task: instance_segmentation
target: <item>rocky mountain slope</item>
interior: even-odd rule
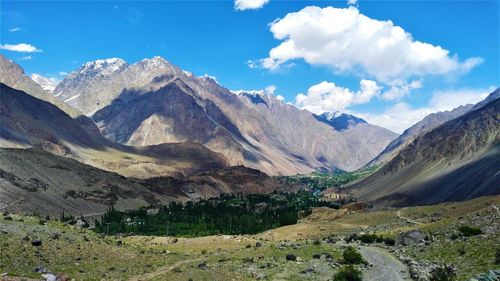
[[[115,58],[87,63],[67,76],[54,90],[57,97],[93,118],[107,138],[129,145],[148,145],[180,141],[191,141],[200,143],[225,156],[231,165],[243,165],[255,168],[270,174],[287,174],[306,173],[316,170],[328,170],[339,169],[349,171],[361,167],[378,154],[397,135],[366,123],[340,130],[318,121],[311,113],[283,103],[270,94],[245,92],[233,93],[208,77],[197,77],[173,65],[159,56],[129,65],[125,61]],[[367,131],[371,138],[355,139],[359,131]]]
[[[415,140],[401,150],[399,154],[375,173],[348,188],[360,199],[366,201],[374,201],[380,204],[402,205],[430,204],[439,202],[464,200],[485,195],[500,194],[500,99],[496,98],[488,103],[457,118],[449,121],[429,132],[418,136]]]
[[[103,213],[111,206],[121,210],[134,209],[144,206],[160,204],[165,204],[171,201],[178,201],[182,202],[196,198],[217,196],[223,193],[265,193],[287,188],[277,181],[258,171],[242,167],[222,168],[187,177],[160,177],[144,179],[128,178],[118,174],[98,169],[92,166],[83,164],[75,160],[60,156],[36,148],[20,149],[0,148],[0,210],[13,212],[57,216],[63,211],[68,214],[79,215],[94,215]]]
[[[52,104],[0,83],[0,121],[2,125],[0,129],[0,147],[20,148],[37,147],[58,155],[69,157],[105,170],[113,171],[127,176],[146,177],[165,175],[188,174],[225,167],[226,163],[225,159],[220,155],[211,151],[199,144],[191,143],[174,143],[143,147],[130,147],[114,143],[98,134],[93,134],[84,129],[77,120],[72,118],[56,106]]]
[[[439,112],[430,114],[423,119],[404,131],[401,135],[389,143],[389,145],[376,157],[367,164],[367,166],[378,165],[385,164],[397,155],[403,148],[414,140],[418,136],[430,131],[435,128],[448,121],[456,118],[470,111],[473,107],[473,105],[470,104],[461,106],[450,111]]]

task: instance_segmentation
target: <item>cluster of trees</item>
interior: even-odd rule
[[[124,212],[111,209],[95,222],[95,231],[106,234],[129,233],[151,235],[184,236],[190,237],[220,234],[255,234],[273,228],[296,223],[299,218],[310,213],[311,208],[320,206],[339,207],[331,203],[320,201],[309,192],[305,191],[300,191],[296,193],[275,193],[268,195],[257,194],[244,196],[240,195],[223,195],[217,198],[204,199],[196,202],[188,202],[184,204],[174,202],[156,209],[148,208],[142,208],[138,210]]]
[[[328,188],[337,188],[345,185],[350,182],[366,176],[375,171],[375,167],[369,167],[371,168],[363,169],[358,171],[352,172],[347,172],[339,171],[332,173],[324,173],[316,172],[309,175],[305,175],[283,176],[277,178],[283,182],[289,184],[297,184],[305,186],[313,190],[318,190],[322,191]]]

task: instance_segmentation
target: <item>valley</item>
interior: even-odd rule
[[[79,226],[32,216],[23,216],[4,213],[0,218],[1,251],[8,254],[0,256],[0,271],[7,273],[2,280],[18,280],[22,278],[38,278],[47,272],[80,280],[108,279],[133,280],[207,280],[215,278],[219,280],[331,280],[339,269],[346,267],[343,254],[349,245],[358,248],[364,259],[373,266],[358,265],[366,280],[381,280],[376,276],[384,276],[384,280],[409,280],[411,274],[428,274],[428,269],[439,266],[443,263],[456,265],[457,280],[465,280],[498,267],[498,247],[490,247],[498,243],[499,213],[493,208],[500,203],[500,197],[481,197],[472,201],[381,211],[349,211],[338,214],[341,210],[320,208],[314,209],[312,214],[293,225],[278,228],[254,235],[217,235],[192,238],[164,236],[110,235],[104,236]],[[360,234],[371,233],[384,237],[392,237],[397,241],[403,231],[418,229],[432,234],[432,239],[425,242],[413,242],[409,245],[360,242]],[[461,224],[479,227],[483,233],[477,236],[463,237],[457,229]],[[31,246],[33,239],[40,239],[41,246]],[[475,219],[480,214],[481,220]],[[358,234],[358,239],[351,235]]]
[[[500,281],[500,89],[498,1],[318,1],[292,0],[168,1],[0,1],[0,281],[160,280],[184,281]]]

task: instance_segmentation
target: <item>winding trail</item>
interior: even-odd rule
[[[408,270],[406,266],[400,261],[386,250],[381,248],[369,246],[360,246],[360,251],[365,259],[374,266],[367,269],[363,274],[363,280],[380,281],[404,281],[411,280],[408,275]]]
[[[166,273],[170,272],[176,268],[184,264],[192,263],[203,260],[200,258],[198,259],[193,259],[183,260],[176,262],[176,263],[163,266],[150,273],[144,274],[129,278],[128,280],[131,281],[153,280],[157,280],[156,277],[160,276]]]

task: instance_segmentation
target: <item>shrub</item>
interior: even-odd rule
[[[362,255],[353,247],[349,246],[343,253],[343,258],[346,263],[351,264],[360,264],[364,262]]]
[[[451,265],[443,265],[442,267],[438,267],[431,270],[430,272],[430,276],[429,281],[452,281],[456,280],[456,273],[455,268]]]
[[[340,271],[335,274],[333,278],[333,281],[362,281],[362,272],[352,266],[351,264],[340,269]]]
[[[495,254],[495,263],[496,265],[500,265],[500,248],[497,248]]]
[[[450,237],[451,240],[455,240],[459,238],[459,235],[455,233],[453,233]]]
[[[358,240],[359,240],[364,243],[372,243],[376,241],[377,237],[375,234],[364,234],[360,236],[359,236]]]
[[[385,238],[384,241],[385,244],[389,246],[394,246],[396,241],[394,240],[396,239],[390,238]]]
[[[464,236],[468,237],[477,235],[482,234],[482,232],[480,228],[468,226],[467,225],[463,225],[458,228],[458,229],[462,234]]]

